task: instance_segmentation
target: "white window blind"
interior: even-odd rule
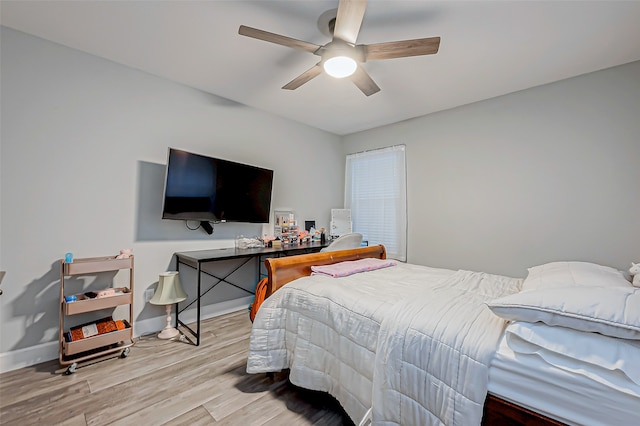
[[[345,198],[345,208],[351,209],[353,232],[361,233],[370,245],[383,244],[387,251],[387,256],[402,261],[406,261],[407,208],[406,195],[406,171],[405,148],[404,144],[391,147],[347,155],[346,161]]]

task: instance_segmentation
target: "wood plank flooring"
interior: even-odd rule
[[[337,425],[354,425],[338,404],[330,395],[297,388],[288,382],[286,373],[277,373],[271,378],[263,374],[251,375],[246,373],[246,358],[251,325],[246,310],[202,321],[201,345],[197,347],[186,341],[165,341],[149,335],[138,339],[126,359],[113,358],[81,367],[73,375],[66,375],[56,360],[9,372],[0,375],[0,425],[173,425]]]

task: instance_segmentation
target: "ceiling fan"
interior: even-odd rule
[[[438,52],[441,37],[433,37],[363,45],[356,43],[367,4],[367,0],[339,0],[336,17],[328,22],[333,34],[332,41],[322,46],[254,28],[241,25],[238,34],[312,53],[322,58],[318,63],[285,85],[283,89],[294,90],[316,77],[324,70],[328,74],[337,78],[349,77],[358,88],[367,96],[377,93],[380,89],[363,67],[363,63],[369,60],[380,60],[434,54]]]

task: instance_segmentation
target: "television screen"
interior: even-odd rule
[[[271,170],[169,148],[166,171],[162,219],[194,220],[219,222],[224,221],[263,223],[269,223],[273,175]]]

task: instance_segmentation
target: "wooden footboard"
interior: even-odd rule
[[[265,264],[268,274],[267,298],[278,289],[287,283],[301,277],[311,275],[311,266],[317,266],[331,264],[345,261],[356,260],[366,258],[373,258],[386,259],[386,251],[383,245],[376,245],[367,247],[329,252],[323,252],[277,258],[269,258],[265,260]]]
[[[311,275],[311,266],[327,265],[340,262],[365,258],[373,258],[386,259],[386,252],[384,245],[373,246],[341,251],[315,253],[311,254],[266,259],[265,263],[268,274],[268,284],[266,297],[268,297],[287,283],[301,277]],[[482,424],[488,426],[558,426],[563,424],[492,395],[487,395]]]
[[[487,395],[485,402],[482,424],[486,426],[563,426],[564,424],[502,399],[492,395]]]

